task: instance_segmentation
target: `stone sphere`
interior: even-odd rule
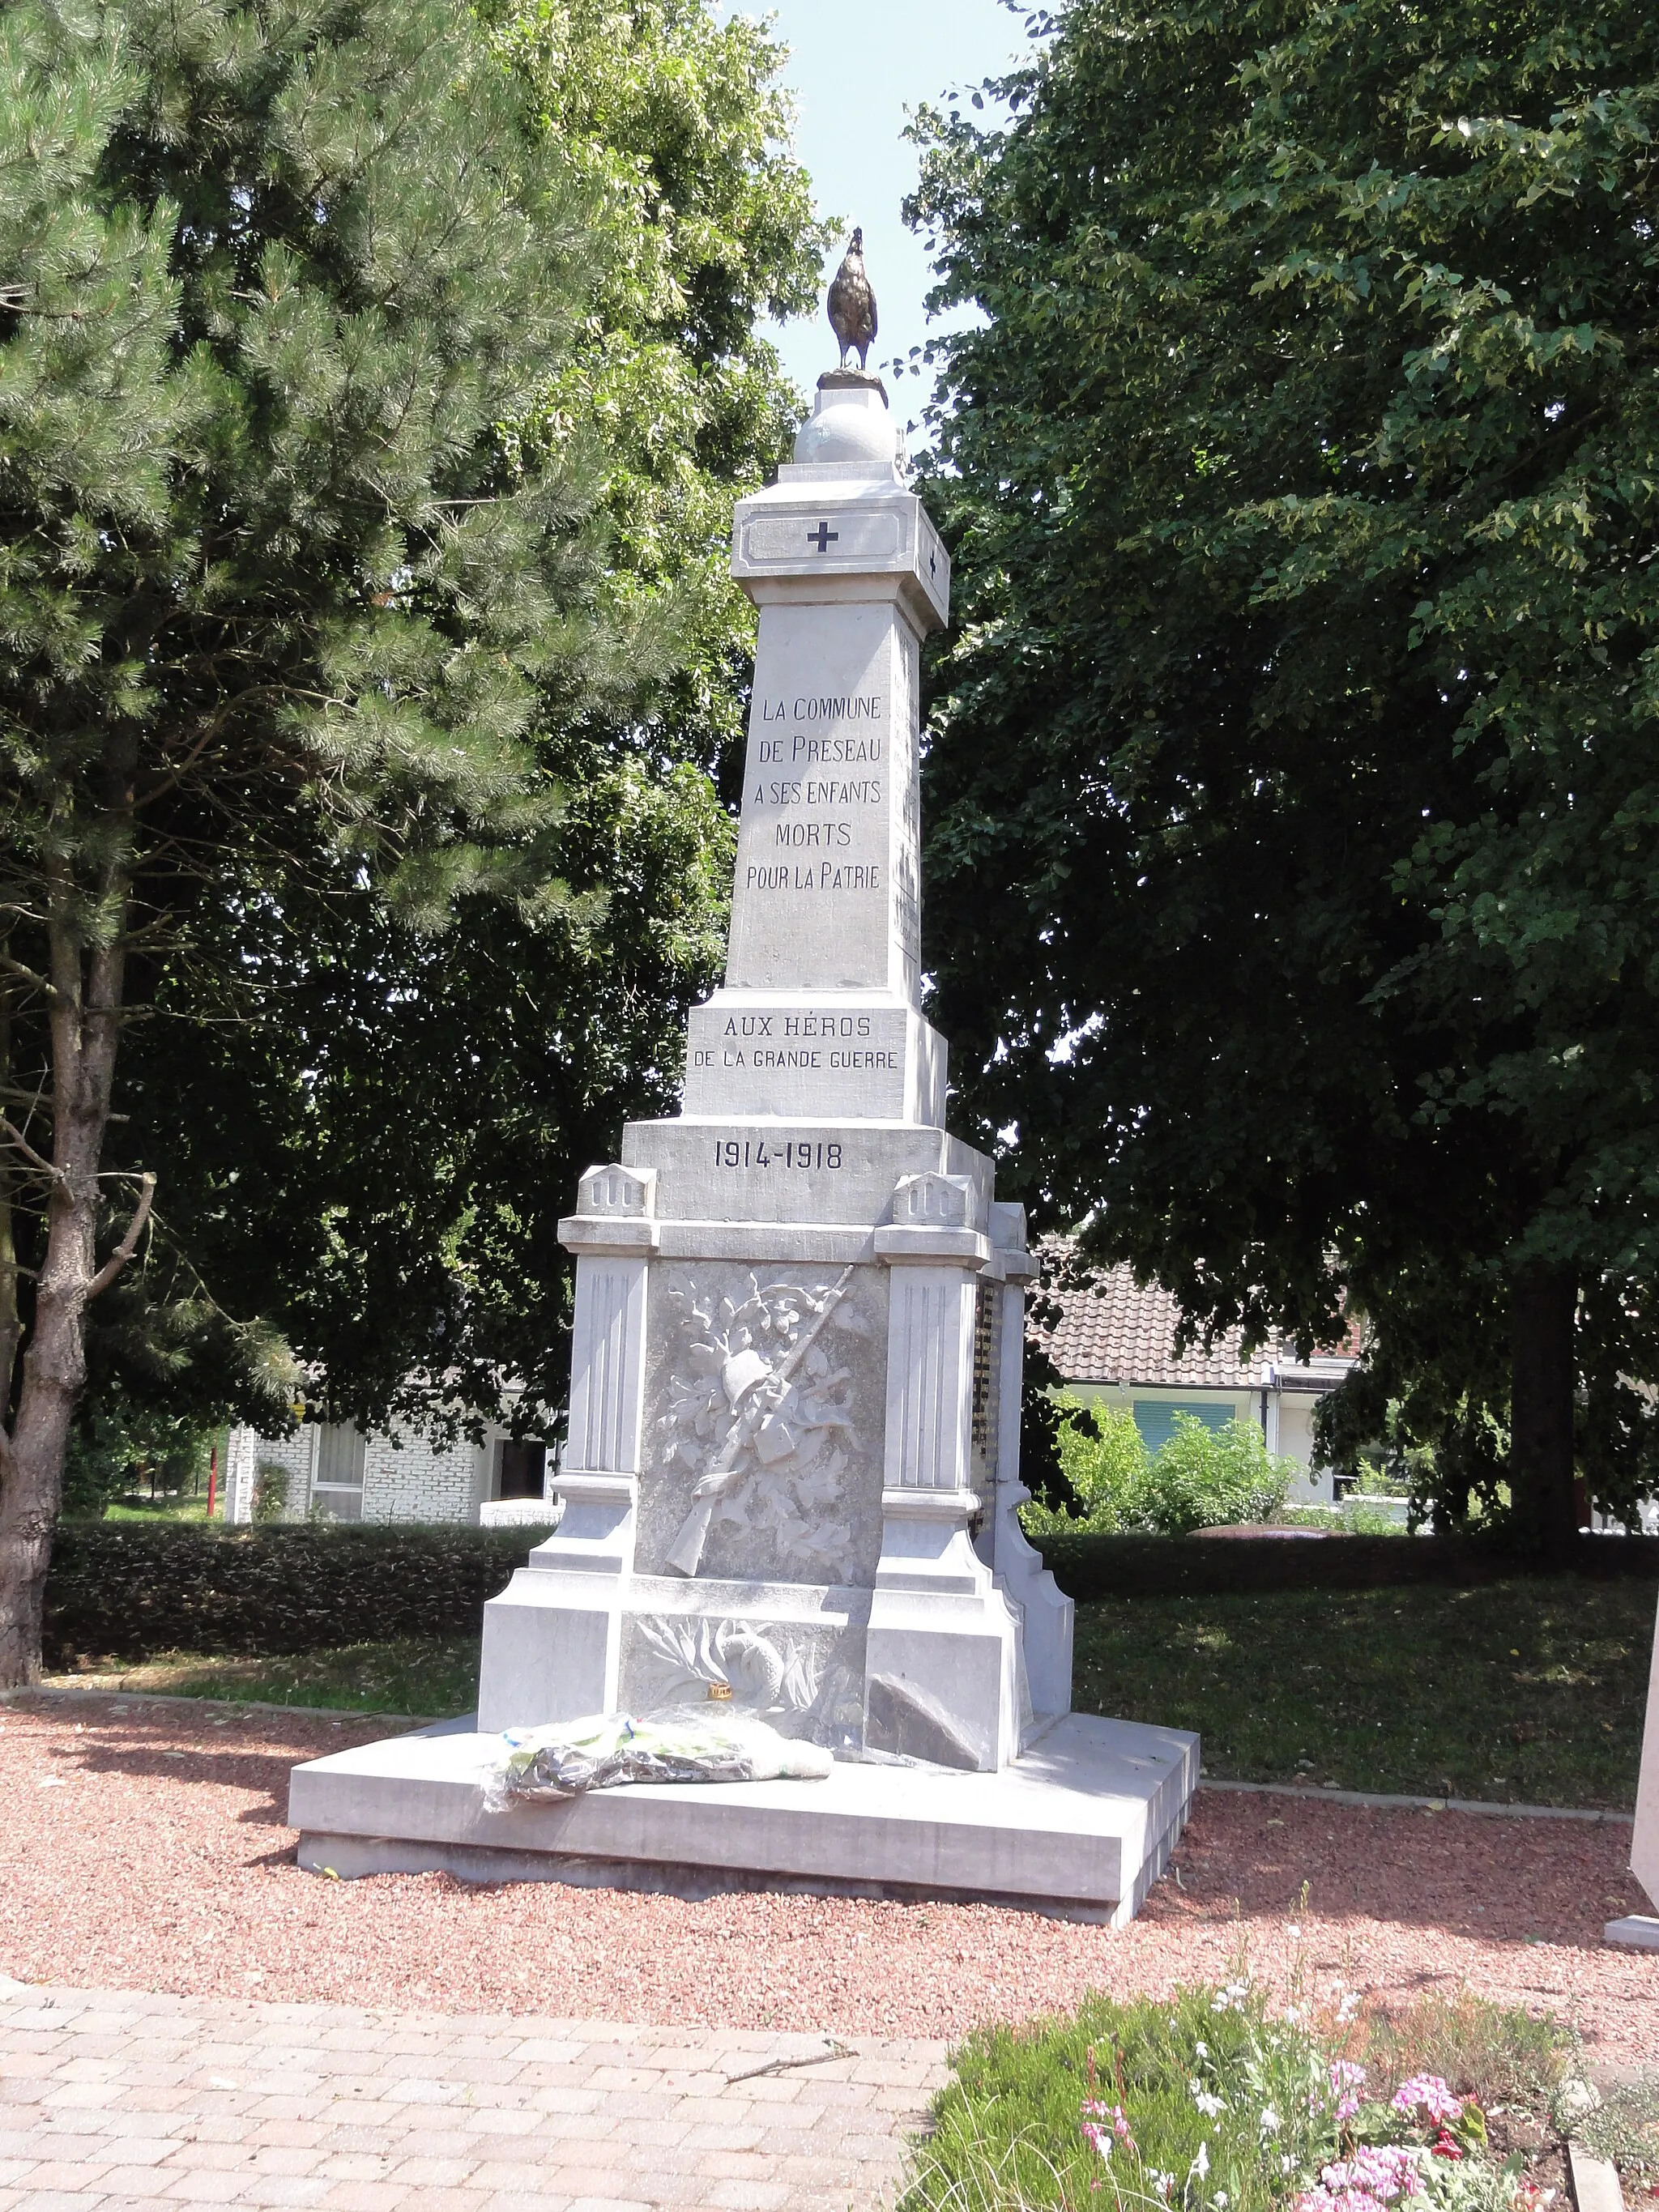
[[[896,448],[894,425],[883,392],[873,386],[868,387],[819,389],[814,413],[797,434],[793,457],[797,463],[887,469],[894,465]]]

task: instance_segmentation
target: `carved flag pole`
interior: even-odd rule
[[[697,1574],[717,1499],[731,1487],[738,1474],[738,1460],[753,1438],[776,1385],[786,1384],[847,1291],[855,1270],[850,1263],[826,1295],[813,1320],[765,1381],[757,1381],[711,1466],[694,1486],[692,1504],[667,1555],[666,1565],[690,1579]]]

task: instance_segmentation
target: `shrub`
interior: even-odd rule
[[[1135,1497],[1136,1525],[1158,1534],[1180,1535],[1200,1528],[1267,1522],[1285,1504],[1297,1462],[1269,1454],[1259,1425],[1237,1418],[1213,1430],[1191,1414],[1176,1414],[1172,1435],[1154,1459]]]
[[[1060,1470],[1080,1503],[1085,1526],[1111,1532],[1134,1524],[1125,1515],[1132,1511],[1131,1503],[1146,1477],[1150,1463],[1146,1447],[1131,1413],[1101,1404],[1085,1407],[1067,1403],[1055,1437]]]
[[[212,1656],[282,1656],[362,1643],[476,1635],[483,1602],[498,1593],[544,1532],[522,1527],[500,1529],[301,1523],[227,1529],[217,1526],[95,1522],[59,1527],[46,1591],[44,1651],[48,1667],[63,1667],[89,1657],[137,1660],[177,1650]]]
[[[1075,2014],[974,2033],[954,2055],[955,2080],[935,2101],[933,2134],[919,2147],[901,2212],[1023,2212],[1099,2203],[1106,2212],[1540,2212],[1547,2200],[1517,2155],[1502,2165],[1490,2147],[1480,2096],[1458,2093],[1416,2055],[1405,2080],[1370,2064],[1370,2021],[1356,2020],[1357,1996],[1311,2021],[1304,2005],[1273,2015],[1260,1992],[1243,1981],[1126,2003],[1091,1996]],[[1494,2081],[1527,2077],[1538,2110],[1571,2043],[1558,2027],[1469,1998],[1458,2021],[1458,2047],[1479,2046]]]
[[[256,1524],[264,1525],[282,1522],[286,1516],[291,1488],[291,1477],[289,1470],[274,1462],[261,1462],[258,1466],[252,1504],[252,1518]]]
[[[1060,1512],[1034,1501],[1021,1515],[1029,1534],[1039,1539],[1075,1532],[1179,1535],[1207,1527],[1267,1521],[1283,1507],[1297,1463],[1269,1454],[1258,1425],[1236,1418],[1217,1431],[1188,1413],[1176,1415],[1174,1433],[1155,1457],[1150,1457],[1132,1413],[1124,1408],[1068,1405],[1056,1437],[1060,1468],[1083,1509],[1080,1516]]]

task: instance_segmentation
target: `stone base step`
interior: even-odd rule
[[[486,1809],[482,1782],[498,1740],[448,1729],[385,1740],[296,1766],[291,1775],[289,1824],[301,1831],[300,1864],[339,1876],[443,1870],[480,1883],[536,1879],[697,1895],[759,1887],[868,1896],[987,1900],[1121,1926],[1137,1911],[1180,1836],[1199,1775],[1199,1738],[1188,1732],[1071,1713],[1052,1725],[1013,1763],[996,1774],[839,1762],[825,1781],[640,1785],[596,1791],[568,1802]]]

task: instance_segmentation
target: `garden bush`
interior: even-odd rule
[[[1033,1538],[1068,1533],[1187,1534],[1199,1528],[1267,1521],[1284,1506],[1297,1463],[1268,1453],[1259,1425],[1237,1418],[1216,1430],[1188,1413],[1176,1415],[1173,1434],[1155,1456],[1149,1455],[1132,1413],[1122,1407],[1067,1406],[1055,1437],[1060,1469],[1083,1510],[1079,1516],[1057,1510],[1035,1501],[1022,1510],[1024,1525]]]
[[[475,1635],[484,1601],[498,1593],[544,1532],[531,1528],[308,1524],[252,1528],[91,1522],[64,1523],[57,1534],[46,1594],[43,1657],[50,1669],[101,1657],[136,1661],[176,1650],[204,1655],[281,1656],[361,1643]]]
[[[1535,2082],[1534,2108],[1542,2113],[1564,2070],[1572,2039],[1557,2026],[1472,1999],[1463,2008],[1462,2045],[1492,2063],[1454,2082],[1419,2064],[1401,2078],[1397,2032],[1380,2065],[1372,2062],[1372,2026],[1350,1996],[1315,2023],[1302,2005],[1273,2014],[1260,1994],[1243,1981],[1126,2003],[1093,1996],[1073,2016],[978,2031],[954,2054],[955,2079],[934,2103],[934,2131],[917,2150],[903,2212],[1016,2212],[1095,2203],[1140,2212],[1540,2212],[1547,2200],[1518,2155],[1502,2160],[1489,2144],[1484,2106],[1492,2091],[1526,2075]]]
[[[1659,1581],[1659,1538],[1584,1535],[1575,1547],[1560,1546],[1541,1563],[1533,1555],[1521,1556],[1499,1536],[1412,1536],[1339,1534],[1251,1538],[1166,1537],[1099,1533],[1080,1521],[1057,1515],[1029,1533],[1063,1591],[1079,1603],[1099,1598],[1401,1587],[1425,1583],[1471,1587],[1528,1576],[1577,1575],[1601,1580],[1632,1577]]]

